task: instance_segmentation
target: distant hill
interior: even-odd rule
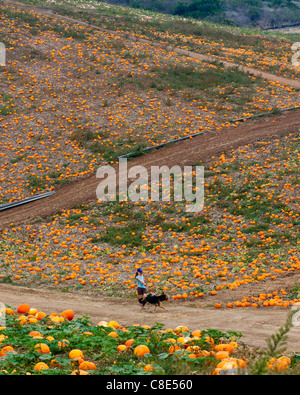
[[[254,26],[264,28],[268,28],[291,24],[300,23],[300,1],[284,0],[212,0],[104,0],[107,3],[126,6],[164,13],[199,19],[206,19],[214,22],[238,26],[247,27]]]

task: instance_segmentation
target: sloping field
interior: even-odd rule
[[[128,163],[128,167],[139,165],[143,165],[150,171],[151,166],[161,166],[168,165],[170,168],[175,165],[186,166],[190,166],[201,161],[205,164],[211,157],[239,148],[266,138],[271,139],[279,138],[284,135],[291,133],[298,135],[300,128],[300,111],[296,111],[291,113],[266,118],[262,121],[254,121],[241,125],[229,128],[222,132],[214,133],[209,133],[163,148],[133,159]],[[67,210],[84,203],[97,202],[96,189],[100,182],[95,173],[69,184],[58,187],[55,194],[45,200],[30,203],[12,210],[5,211],[0,214],[1,223],[0,225],[2,229],[10,226],[11,224],[16,225],[24,224],[37,219],[50,217],[62,210]],[[115,165],[116,173],[119,166]]]
[[[206,37],[198,25],[189,32],[184,20],[179,33],[174,33],[174,22],[169,20],[160,23],[153,17],[122,13],[123,8],[81,8],[82,4],[48,4],[47,8],[6,1],[0,5],[1,34],[7,49],[7,65],[1,69],[0,92],[1,96],[0,115],[2,129],[0,163],[0,201],[4,203],[25,198],[48,190],[56,190],[52,197],[0,213],[0,301],[12,305],[27,302],[42,310],[73,308],[77,315],[88,314],[94,321],[114,319],[123,324],[162,322],[168,326],[187,325],[190,329],[211,326],[224,330],[235,330],[244,333],[247,344],[263,346],[265,338],[283,323],[289,310],[299,299],[299,145],[300,111],[291,109],[300,105],[298,70],[290,64],[291,42],[287,37],[251,35],[245,38],[246,33],[225,31],[220,34],[220,27],[207,26]],[[97,203],[96,190],[99,181],[95,175],[97,167],[109,163],[118,170],[118,156],[131,152],[139,154],[141,149],[199,133],[203,134],[133,158],[128,166],[142,165],[149,171],[152,166],[203,165],[205,169],[205,207],[202,213],[185,213],[184,202],[127,202]],[[153,314],[139,311],[135,300],[135,269],[143,266],[148,286],[158,291],[164,290],[170,297],[168,310]],[[290,332],[289,351],[300,352],[297,327]],[[234,120],[250,115],[263,115],[244,124]]]
[[[243,32],[216,43],[217,31],[208,32],[207,38],[194,42],[193,36],[181,35],[171,51],[165,32],[154,34],[152,25],[145,24],[142,32],[130,35],[120,29],[124,24],[123,19],[114,14],[106,16],[110,11],[100,10],[98,19],[94,18],[97,13],[74,7],[70,10],[60,9],[58,5],[51,10],[3,2],[2,10],[3,41],[6,45],[8,64],[3,70],[1,111],[3,128],[1,166],[1,185],[0,198],[3,203],[35,194],[43,190],[55,188],[83,176],[94,173],[100,164],[114,162],[119,155],[203,131],[225,130],[232,125],[231,120],[254,114],[267,114],[299,105],[297,70],[291,64],[291,43],[286,39],[256,39],[250,56],[253,62],[245,62],[244,49],[239,55],[232,49],[229,53],[235,53],[235,58],[223,53],[225,45],[245,45]],[[56,12],[72,14],[81,18],[76,24],[70,17],[53,14]],[[257,54],[262,50],[267,60],[263,67]],[[114,22],[115,32],[102,27],[109,22]],[[137,15],[128,25],[130,29],[136,29]],[[85,18],[96,23],[87,25]],[[215,62],[221,56],[223,64]],[[256,74],[267,73],[261,78]],[[245,73],[236,67],[245,68]]]

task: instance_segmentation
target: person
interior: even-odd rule
[[[136,273],[135,277],[137,281],[137,286],[138,300],[143,299],[147,296],[146,293],[147,290],[144,277],[143,274],[143,272],[141,268],[138,268]]]

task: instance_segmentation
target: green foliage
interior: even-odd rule
[[[293,322],[292,321],[295,314],[297,310],[291,310],[288,315],[286,321],[283,326],[281,326],[275,334],[273,334],[266,340],[267,344],[267,350],[263,350],[255,361],[251,366],[250,373],[253,375],[262,375],[268,373],[267,365],[268,361],[272,358],[278,358],[286,352],[286,346],[288,337],[287,336],[293,326]]]
[[[35,323],[19,325],[20,314],[6,315],[6,327],[1,329],[2,340],[0,350],[5,346],[10,346],[14,349],[0,358],[0,374],[68,375],[74,372],[79,372],[78,364],[69,358],[70,350],[79,349],[83,354],[84,360],[95,364],[97,370],[88,370],[88,374],[103,375],[202,375],[211,375],[219,362],[210,351],[214,351],[214,345],[227,343],[233,340],[238,344],[243,334],[231,331],[225,332],[214,328],[202,330],[200,337],[192,338],[192,334],[188,329],[183,332],[176,330],[164,330],[164,325],[158,322],[154,325],[134,325],[114,327],[104,322],[100,325],[93,324],[87,316],[60,323],[55,325],[49,315]],[[249,375],[263,375],[275,373],[267,369],[270,358],[278,358],[285,350],[287,335],[292,326],[292,320],[294,312],[290,312],[283,326],[267,340],[268,348],[251,350],[240,344],[234,352],[233,358],[244,358],[248,361],[246,370]],[[139,345],[147,345],[151,353],[138,358],[134,353],[134,348]],[[290,374],[297,374],[299,362],[299,355],[294,354],[291,358]],[[49,348],[50,352],[43,354],[39,353],[36,347],[37,343],[45,343]],[[123,352],[118,351],[118,345],[124,345],[128,339],[134,339],[132,346],[128,346]],[[34,369],[35,365],[40,362],[48,364],[48,369],[39,372]],[[178,343],[179,337],[192,340],[185,343]],[[35,338],[31,332],[39,332],[39,337]],[[196,358],[190,358],[190,353],[196,353]],[[177,349],[170,350],[175,341]],[[115,332],[117,337],[110,336],[110,332]],[[150,365],[150,371],[144,368]],[[235,374],[246,374],[242,371]]]
[[[229,84],[233,86],[237,85],[248,86],[252,84],[250,76],[236,68],[222,69],[222,64],[220,64],[218,68],[213,68],[203,71],[202,71],[190,66],[172,65],[166,67],[162,70],[154,68],[151,70],[158,73],[158,79],[152,79],[162,86],[169,87],[175,90],[185,90],[190,89],[199,91]]]
[[[197,19],[202,19],[216,14],[221,11],[221,4],[220,0],[193,0],[189,5],[181,1],[180,0],[175,8],[174,14],[186,17],[191,17]]]
[[[84,360],[93,362],[96,366],[96,370],[88,373],[103,375],[112,374],[127,375],[138,374],[142,375],[153,374],[157,375],[182,374],[207,374],[211,372],[217,362],[212,358],[199,357],[193,360],[188,358],[188,353],[183,349],[172,354],[168,351],[171,343],[164,341],[171,338],[176,340],[180,334],[163,330],[163,324],[157,323],[152,326],[144,326],[134,325],[123,328],[115,328],[108,326],[93,325],[89,318],[85,316],[72,321],[65,321],[59,324],[54,324],[48,315],[37,323],[20,325],[18,319],[20,314],[6,315],[6,328],[1,330],[1,335],[5,336],[5,341],[2,342],[0,349],[7,345],[13,347],[14,351],[8,353],[0,359],[0,374],[9,374],[22,375],[27,373],[49,375],[67,375],[74,371],[78,370],[78,365],[69,358],[69,352],[74,349],[78,349],[83,352]],[[203,331],[203,336],[198,340],[194,340],[193,344],[209,351],[212,345],[206,341],[206,336],[212,338],[215,344],[235,336],[234,332],[222,332],[218,330],[210,329]],[[141,358],[134,355],[134,348],[142,343],[150,348],[150,353]],[[117,346],[124,343],[130,339],[134,339],[133,346],[128,348],[123,352],[118,352]],[[38,343],[44,343],[49,347],[50,353],[40,354],[35,347]],[[39,372],[33,369],[38,362],[43,362],[47,364],[49,369]],[[35,338],[29,334],[37,330],[42,338]],[[151,364],[151,372],[144,370],[145,364]],[[113,331],[117,333],[117,338],[108,335]],[[56,366],[51,364],[51,360],[55,360]],[[64,347],[60,347],[60,342],[64,342]],[[235,335],[238,340],[239,334]],[[189,331],[186,335],[190,335]]]
[[[165,1],[161,0],[108,0],[109,3],[120,5],[125,5],[134,8],[182,16],[182,17],[205,20],[206,19],[226,25],[237,26],[249,26],[258,25],[263,27],[284,24],[291,24],[299,22],[299,18],[298,5],[291,0],[246,0],[244,1],[236,0],[169,0]]]
[[[113,245],[120,245],[118,246],[124,245],[132,247],[136,247],[141,246],[144,244],[142,237],[144,229],[144,225],[137,223],[133,223],[126,226],[112,226],[108,228],[105,232],[105,234],[101,237],[101,241],[109,243]]]

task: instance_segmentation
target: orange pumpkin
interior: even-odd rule
[[[86,361],[82,361],[84,362],[81,362],[79,366],[79,370],[96,370],[96,365],[92,362]]]
[[[37,363],[34,367],[34,370],[39,371],[46,370],[44,369],[49,369],[49,367],[46,363],[42,362]]]
[[[66,310],[64,311],[59,315],[66,319],[70,321],[73,320],[74,316],[74,311],[72,310]]]
[[[42,353],[45,354],[50,353],[50,350],[47,344],[43,343],[39,343],[35,345],[35,349],[36,349],[38,353]]]
[[[129,339],[125,342],[125,346],[128,347],[132,346],[133,342],[134,344],[135,339]]]
[[[9,352],[15,352],[14,348],[10,346],[5,346],[5,348],[4,346],[0,352],[0,356],[4,356]]]
[[[69,358],[74,360],[83,359],[84,359],[84,356],[82,351],[78,349],[74,349],[69,352]]]
[[[27,304],[22,304],[17,308],[17,312],[21,314],[25,314],[29,312],[30,308],[31,307]]]
[[[149,350],[148,346],[144,345],[138,345],[134,350],[134,354],[138,356],[138,357],[142,357],[146,354],[150,354],[150,348]]]

